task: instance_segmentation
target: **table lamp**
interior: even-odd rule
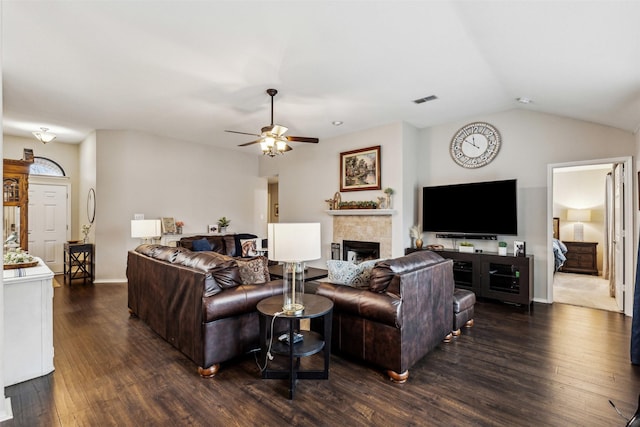
[[[142,243],[152,243],[152,240],[161,236],[162,235],[161,228],[161,222],[158,218],[153,220],[131,220],[131,238],[140,238]]]
[[[574,241],[580,242],[584,240],[584,222],[588,222],[591,221],[591,210],[587,209],[567,209],[567,220],[575,222],[574,227]]]
[[[304,309],[303,297],[304,293],[304,271],[303,262],[321,258],[321,232],[320,223],[268,223],[268,256],[271,260],[283,262],[283,312],[288,315],[294,315],[302,313]]]

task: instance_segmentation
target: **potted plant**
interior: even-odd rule
[[[464,241],[466,242],[461,242],[459,245],[459,252],[464,252],[473,253],[474,251],[474,246],[472,243],[468,242]]]
[[[503,241],[500,241],[498,244],[498,254],[501,255],[507,255],[507,243]]]
[[[391,195],[394,194],[394,190],[392,188],[388,187],[384,189],[384,193],[386,194],[386,207],[387,209],[391,209]]]
[[[226,233],[226,229],[230,224],[231,221],[224,216],[219,219],[218,220],[218,224],[219,232],[222,234]]]
[[[415,226],[410,227],[410,237],[415,240],[415,246],[417,249],[421,249],[423,245],[422,234],[418,225],[413,225]]]
[[[184,222],[182,221],[177,221],[175,222],[176,226],[176,233],[178,234],[182,234],[183,230]]]

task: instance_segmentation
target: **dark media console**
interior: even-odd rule
[[[497,240],[497,235],[491,234],[471,234],[449,233],[441,234],[443,233],[437,233],[436,236],[438,238],[450,238],[454,239],[477,240]]]
[[[456,287],[473,291],[477,297],[493,299],[509,303],[518,304],[530,310],[533,299],[533,255],[521,256],[505,255],[505,256],[490,252],[476,253],[464,253],[451,249],[433,251],[445,258],[453,260],[453,273]],[[406,248],[405,254],[424,249]]]

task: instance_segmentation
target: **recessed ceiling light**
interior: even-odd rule
[[[525,97],[519,97],[515,99],[522,104],[529,104],[533,103],[533,100],[529,98]]]
[[[432,95],[417,99],[413,101],[414,103],[419,104],[426,102],[431,101],[438,99],[439,98],[435,95]]]
[[[343,121],[335,120],[337,121],[332,121],[332,124],[335,126],[339,126],[343,124]]]

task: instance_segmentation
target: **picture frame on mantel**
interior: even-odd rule
[[[340,192],[371,190],[381,190],[381,149],[380,145],[361,149],[343,152],[340,153]]]

